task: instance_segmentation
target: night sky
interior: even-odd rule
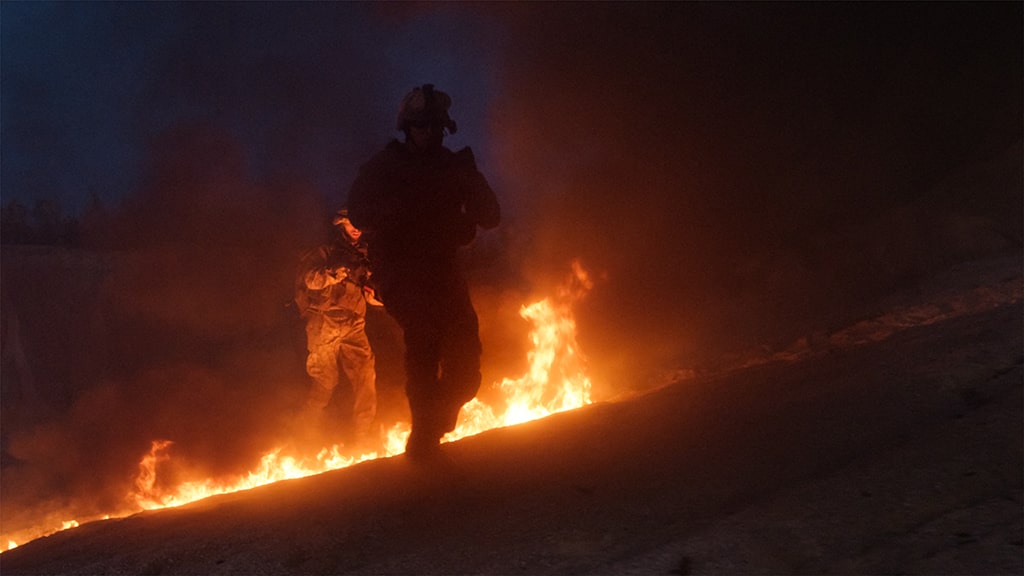
[[[242,144],[252,179],[306,178],[332,198],[343,197],[356,165],[391,135],[398,99],[414,86],[431,81],[457,95],[466,135],[486,148],[483,135],[486,106],[495,84],[500,38],[491,18],[474,15],[471,7],[383,6],[350,3],[93,3],[5,2],[2,13],[4,199],[57,198],[70,211],[77,211],[91,192],[110,203],[135,192],[149,142],[163,131],[182,122],[203,122],[227,131]]]
[[[394,126],[398,102],[412,87],[429,82],[452,95],[459,132],[445,142],[454,149],[470,145],[503,206],[503,225],[480,236],[468,258],[484,343],[485,380],[506,374],[518,306],[552,291],[578,257],[598,282],[577,311],[581,342],[601,389],[643,386],[660,370],[699,365],[724,353],[788,345],[801,335],[842,326],[875,312],[881,299],[957,262],[1021,249],[1021,150],[1024,4],[1017,2],[809,3],[586,3],[6,2],[0,3],[0,189],[3,203],[56,199],[69,214],[82,214],[97,197],[110,218],[83,230],[83,247],[126,255],[98,288],[75,291],[84,311],[111,305],[117,315],[90,317],[78,335],[40,328],[72,339],[47,349],[56,367],[69,355],[94,366],[100,385],[78,366],[64,366],[90,392],[67,400],[74,417],[60,430],[22,440],[20,459],[42,462],[70,458],[64,446],[86,436],[131,444],[108,456],[108,480],[131,470],[156,433],[193,445],[197,459],[244,465],[264,446],[239,446],[238,430],[254,429],[281,396],[279,356],[252,348],[279,327],[281,303],[289,298],[295,255],[316,240],[328,214],[343,203],[358,166],[398,134]],[[187,414],[236,439],[213,447],[180,414]],[[132,414],[119,425],[87,415],[101,405],[105,414]],[[58,485],[59,471],[33,479],[39,487]]]
[[[530,6],[472,4],[254,3],[101,3],[5,2],[2,13],[4,199],[56,198],[76,212],[91,192],[112,203],[135,191],[149,140],[179,122],[200,121],[221,127],[242,143],[253,179],[307,178],[331,198],[341,199],[358,163],[391,135],[396,103],[409,88],[429,80],[454,95],[462,129],[449,145],[473,145],[495,173],[493,153],[508,136],[510,125],[550,124],[538,146],[558,165],[594,162],[608,166],[599,147],[644,144],[667,148],[692,164],[696,155],[721,157],[715,146],[737,149],[737,155],[780,143],[804,163],[806,151],[853,146],[886,130],[888,142],[873,142],[875,148],[928,144],[921,161],[935,166],[975,152],[977,133],[1000,122],[1019,131],[1020,8],[1010,3],[850,6],[830,4],[758,3]],[[513,180],[505,196],[517,197]],[[729,144],[708,141],[711,133]],[[619,143],[602,137],[611,130]]]

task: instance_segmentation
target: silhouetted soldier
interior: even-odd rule
[[[353,224],[364,231],[375,276],[385,307],[403,329],[406,352],[406,391],[412,416],[412,431],[405,449],[411,458],[428,458],[438,452],[441,436],[454,429],[460,408],[475,396],[481,383],[480,362],[481,347],[477,317],[456,259],[456,250],[474,240],[477,226],[487,229],[496,227],[500,219],[499,204],[485,177],[478,171],[472,151],[467,147],[455,153],[442,145],[446,133],[456,133],[456,124],[448,114],[452,98],[428,84],[414,89],[401,102],[397,128],[405,133],[405,142],[394,140],[362,167],[349,193],[348,204]]]

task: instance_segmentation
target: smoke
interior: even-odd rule
[[[830,329],[870,312],[884,293],[912,287],[919,278],[957,259],[1021,246],[1020,207],[1021,80],[1021,37],[1003,11],[949,6],[714,4],[687,3],[587,7],[547,5],[513,15],[509,24],[516,48],[501,69],[501,87],[490,114],[500,173],[521,209],[518,225],[529,232],[521,264],[535,278],[549,277],[572,256],[606,277],[581,312],[581,337],[599,375],[627,386],[645,378],[643,366],[699,366],[720,355],[762,345],[786,345],[810,331]],[[964,21],[993,32],[977,38]]]
[[[242,473],[284,437],[306,388],[302,326],[288,305],[297,256],[326,237],[326,217],[341,203],[357,166],[387,141],[396,103],[409,88],[427,81],[452,94],[459,131],[450,146],[472,145],[503,206],[503,226],[481,235],[465,256],[484,341],[484,384],[523,373],[528,328],[518,307],[553,293],[577,257],[597,282],[577,309],[580,343],[590,360],[598,396],[649,384],[660,369],[698,366],[757,345],[785,345],[809,331],[828,329],[872,310],[886,295],[958,260],[1020,249],[1021,7],[1017,4],[815,5],[667,3],[639,4],[422,5],[370,9],[363,5],[204,5],[108,6],[113,16],[91,20],[100,30],[145,21],[167,23],[149,44],[140,33],[124,32],[139,58],[125,63],[132,89],[115,102],[127,115],[129,161],[97,163],[78,155],[97,185],[130,186],[122,199],[84,221],[88,252],[4,252],[5,349],[20,348],[31,363],[4,360],[4,532],[58,509],[87,515],[119,508],[153,439],[168,439],[182,475]],[[394,326],[380,314],[372,319],[384,411],[401,412],[401,357]],[[53,163],[9,173],[30,164],[15,155],[4,184],[31,181]],[[20,80],[4,95],[4,124],[30,95]],[[64,105],[58,118],[79,118],[94,109],[78,103]],[[32,132],[30,123],[13,139],[4,131],[4,153]],[[12,340],[7,324],[20,319],[21,337]],[[124,171],[108,180],[98,165]],[[105,147],[75,131],[97,151]]]
[[[140,458],[155,440],[172,440],[170,452],[191,477],[162,477],[163,482],[244,473],[265,452],[286,440],[305,389],[301,325],[290,303],[296,262],[301,252],[325,239],[330,211],[314,188],[303,183],[257,184],[247,169],[239,143],[222,130],[209,125],[183,124],[169,129],[152,142],[139,191],[114,212],[92,221],[85,232],[89,251],[63,253],[60,248],[24,262],[5,259],[4,294],[10,294],[23,330],[18,341],[5,340],[5,347],[19,347],[32,362],[27,366],[5,365],[4,446],[5,531],[21,528],[57,508],[71,518],[131,509],[128,497]],[[62,315],[63,302],[69,302],[74,314]]]
[[[464,41],[487,33],[453,9],[378,9],[365,5],[206,5],[4,6],[4,196],[10,199],[52,194],[75,207],[87,193],[97,200],[82,217],[84,250],[4,249],[3,494],[5,535],[35,524],[52,529],[62,520],[123,509],[140,461],[154,440],[169,439],[179,475],[214,476],[244,473],[268,450],[289,439],[307,389],[303,324],[290,304],[298,255],[327,238],[329,216],[341,203],[358,165],[389,139],[398,100],[410,87],[430,80],[466,96],[463,112],[479,114],[491,78],[480,74],[488,53],[455,58]],[[402,412],[400,336],[383,313],[376,313],[370,330],[377,352],[382,421]],[[459,137],[481,133],[483,123],[467,122]],[[344,414],[345,391],[341,386],[332,409]],[[58,40],[40,47],[40,37]]]

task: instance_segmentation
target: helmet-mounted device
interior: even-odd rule
[[[457,133],[457,126],[448,113],[452,103],[452,99],[447,93],[434,89],[433,84],[426,84],[415,88],[404,97],[400,105],[396,129],[405,131],[411,126],[434,126],[451,134]]]
[[[343,208],[338,210],[335,214],[332,219],[332,225],[337,226],[341,225],[344,221],[349,220],[348,212],[347,208]]]

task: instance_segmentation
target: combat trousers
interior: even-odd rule
[[[461,407],[476,396],[481,383],[480,358],[482,347],[479,337],[478,320],[465,282],[460,278],[449,278],[426,283],[419,277],[416,282],[390,282],[384,294],[385,307],[404,331],[406,391],[412,416],[413,433],[436,440],[454,428]]]
[[[354,315],[337,317],[321,313],[311,313],[306,326],[308,354],[306,364],[307,373],[313,381],[307,404],[310,409],[321,410],[327,406],[340,377],[339,362],[352,386],[354,398],[352,412],[354,430],[357,435],[369,432],[376,414],[375,361],[365,330],[365,319]]]

